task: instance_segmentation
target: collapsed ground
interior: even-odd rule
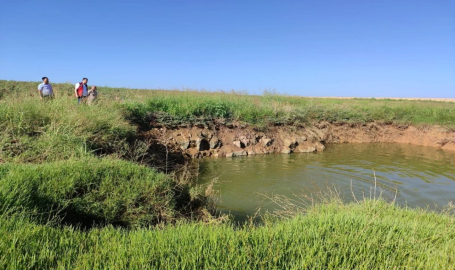
[[[204,242],[197,242],[191,228],[205,228],[203,224],[222,223],[223,219],[213,215],[207,187],[194,186],[185,167],[186,160],[191,157],[220,156],[322,151],[326,143],[384,141],[428,145],[449,150],[454,149],[455,104],[449,102],[358,99],[349,100],[300,98],[275,95],[252,96],[236,93],[217,93],[99,88],[100,98],[96,106],[76,106],[71,84],[53,84],[57,98],[49,102],[39,102],[35,82],[0,81],[0,237],[3,243],[0,264],[14,268],[45,268],[71,265],[77,260],[82,268],[101,268],[108,259],[126,267],[136,265],[167,268],[188,266],[197,267],[215,267],[229,261],[236,262],[237,268],[285,267],[296,268],[341,266],[347,268],[380,265],[385,262],[392,266],[410,265],[414,259],[419,266],[440,267],[454,265],[454,219],[450,214],[415,213],[382,203],[372,205],[368,202],[347,206],[337,204],[332,211],[315,210],[315,223],[325,218],[333,224],[325,229],[336,232],[329,237],[331,245],[326,247],[319,241],[326,232],[315,230],[314,235],[302,233],[302,242],[292,242],[292,250],[298,249],[302,252],[292,252],[288,243],[296,237],[282,237],[282,233],[295,225],[304,233],[310,222],[295,212],[296,218],[286,222],[280,221],[273,227],[240,232],[251,244],[246,250],[238,249],[244,242],[229,242],[231,253],[222,248],[213,250],[201,257],[178,255],[173,263],[165,263],[166,253],[161,253],[159,261],[151,260],[162,247],[157,244],[141,255],[135,256],[119,249],[114,252],[106,248],[106,257],[92,256],[96,250],[92,247],[102,244],[89,237],[117,239],[119,246],[130,242],[141,243],[151,238],[162,237],[164,243],[173,243],[183,237],[186,250],[199,250],[195,245],[209,245],[210,240],[233,236],[228,225],[214,225]],[[349,234],[364,230],[376,235],[365,242],[370,247],[375,246],[396,255],[388,259],[385,253],[370,262],[370,252],[346,251],[343,245],[348,239],[335,239],[337,235]],[[352,217],[351,227],[342,225],[350,211],[339,211],[356,207],[378,211],[391,222],[385,223],[375,215]],[[262,235],[278,235],[272,243],[282,244],[283,253],[273,260],[262,247],[267,241]],[[301,246],[311,238],[315,246],[332,251],[333,256],[318,257],[314,251],[307,251]],[[436,229],[430,222],[415,223],[411,217],[426,221],[428,216],[440,223]],[[52,246],[58,239],[63,239],[72,244]],[[49,247],[43,251],[29,248],[43,245]],[[400,239],[409,239],[409,244],[401,245]],[[255,253],[252,262],[244,259]],[[436,246],[445,248],[436,254]],[[408,254],[419,254],[419,260]],[[410,228],[421,230],[416,235]],[[294,259],[297,265],[286,264]],[[203,223],[180,224],[187,221]],[[28,246],[16,245],[18,240]],[[308,258],[306,251],[316,255]],[[379,243],[390,243],[387,248]]]
[[[155,128],[143,133],[144,137],[154,140],[176,152],[181,152],[186,158],[217,157],[228,157],[277,153],[302,153],[323,152],[326,144],[341,143],[362,143],[375,142],[402,143],[429,146],[450,151],[455,151],[455,133],[442,127],[419,127],[379,123],[374,122],[370,123],[351,124],[322,122],[307,126],[275,126],[269,127],[264,131],[247,126],[233,125],[229,127],[223,126],[211,127],[181,127],[176,129],[168,128]]]

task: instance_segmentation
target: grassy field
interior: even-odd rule
[[[254,96],[233,92],[220,92],[212,93],[201,91],[134,90],[121,88],[98,87],[102,99],[108,104],[117,101],[133,123],[146,127],[152,118],[157,121],[170,125],[176,125],[211,121],[218,119],[227,122],[235,121],[262,127],[285,124],[293,125],[306,124],[323,121],[345,123],[363,123],[375,121],[390,123],[421,125],[440,125],[453,129],[455,125],[455,102],[411,100],[375,99],[348,99],[295,97],[266,93],[260,96]],[[24,95],[38,97],[35,88],[38,83],[24,82],[0,81],[0,89],[5,89],[3,96]],[[72,97],[73,89],[71,84],[54,84],[58,96],[67,98]]]
[[[81,106],[77,108],[71,100],[61,98],[52,102],[45,103],[30,97],[22,97],[18,99],[8,99],[0,104],[0,129],[2,150],[0,160],[15,162],[42,162],[81,157],[86,156],[90,150],[105,149],[112,147],[121,141],[133,137],[136,131],[123,117],[121,108],[113,104],[104,106],[102,111],[97,107]]]
[[[67,84],[56,85],[56,99],[51,101],[40,101],[32,83],[1,82],[1,89],[7,89],[0,100],[0,212],[25,212],[42,222],[47,219],[60,220],[62,224],[69,224],[89,227],[93,225],[108,224],[125,227],[150,226],[163,223],[171,223],[181,219],[200,219],[210,216],[207,209],[208,201],[203,189],[192,185],[191,180],[179,171],[182,164],[171,164],[173,170],[168,175],[158,172],[167,170],[168,166],[151,168],[144,165],[164,164],[158,154],[153,152],[153,146],[141,140],[137,127],[126,119],[126,111],[122,104],[105,99],[95,106],[77,106],[71,94],[72,86]],[[173,163],[171,158],[165,163]]]
[[[44,102],[39,100],[35,82],[0,81],[0,269],[202,269],[352,269],[401,268],[422,269],[455,269],[455,219],[453,214],[399,208],[382,200],[366,201],[346,205],[339,201],[318,204],[303,212],[295,212],[290,219],[266,220],[262,226],[247,225],[239,227],[210,215],[210,198],[203,187],[193,186],[190,179],[177,171],[181,169],[178,165],[166,175],[162,167],[163,159],[151,145],[141,140],[140,131],[150,129],[150,122],[171,126],[214,123],[239,123],[265,128],[271,125],[310,125],[315,122],[362,123],[375,121],[394,124],[439,125],[454,129],[455,125],[455,102],[358,99],[325,99],[294,97],[270,94],[251,96],[241,93],[211,93],[196,91],[137,90],[99,87],[100,98],[96,106],[76,106],[72,84],[53,84],[57,99]]]
[[[0,268],[5,269],[195,269],[402,269],[454,269],[455,261],[455,217],[444,214],[436,214],[418,210],[403,209],[379,200],[346,205],[336,202],[319,205],[308,209],[305,215],[299,215],[289,220],[271,221],[260,227],[248,226],[237,228],[230,224],[183,223],[158,229],[145,229],[127,230],[108,227],[83,231],[67,227],[60,229],[36,224],[20,216],[9,218],[1,218],[0,239]]]

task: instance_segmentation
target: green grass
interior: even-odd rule
[[[164,164],[165,168],[178,168],[178,164],[171,164],[173,159],[160,160],[160,153],[154,153],[151,146],[141,141],[136,126],[125,120],[125,108],[116,101],[102,99],[94,106],[78,106],[72,95],[72,86],[68,84],[55,84],[56,99],[48,101],[39,101],[34,83],[2,81],[0,89],[7,87],[0,101],[0,210],[5,211],[26,211],[31,215],[40,219],[57,219],[65,223],[80,224],[86,227],[95,224],[112,224],[127,227],[146,226],[172,222],[181,219],[198,219],[209,215],[207,211],[208,201],[201,188],[193,187],[190,180],[176,175],[164,175],[151,168],[121,160],[122,159],[149,165]]]
[[[34,97],[23,97],[16,99],[10,97],[0,103],[0,161],[9,162],[43,162],[87,156],[90,152],[102,149],[107,150],[112,148],[124,141],[135,136],[136,128],[124,119],[123,110],[116,104],[110,104],[106,103],[99,106],[76,106],[73,101],[62,97],[49,102],[41,102]]]
[[[131,227],[138,226],[147,226],[165,222],[172,222],[191,208],[181,209],[177,205],[192,205],[191,198],[186,201],[175,185],[172,177],[159,173],[147,167],[134,164],[130,162],[112,159],[84,158],[82,159],[56,162],[37,165],[10,164],[0,166],[0,204],[3,209],[24,211],[43,220],[57,218],[65,223],[78,224],[89,226],[96,224],[111,224]]]
[[[173,125],[202,122],[210,122],[214,119],[221,119],[227,122],[237,121],[256,126],[265,127],[269,125],[305,125],[323,121],[334,123],[365,123],[377,121],[390,124],[439,125],[451,128],[455,127],[455,104],[447,102],[361,99],[324,99],[280,96],[251,96],[234,94],[185,92],[166,94],[160,92],[145,101],[129,102],[125,105],[133,122],[145,126],[152,120]]]
[[[48,269],[52,268],[65,269],[220,269],[402,269],[454,269],[455,261],[455,218],[449,215],[401,208],[381,201],[366,201],[358,204],[344,205],[336,202],[318,205],[309,209],[306,215],[300,215],[288,220],[269,222],[260,227],[248,226],[237,228],[229,224],[219,224],[185,223],[154,230],[143,229],[131,230],[116,229],[109,227],[84,232],[70,228],[57,229],[41,225],[36,225],[19,216],[7,219],[1,218],[0,237],[0,269]]]
[[[359,124],[373,121],[394,124],[435,125],[455,129],[455,104],[448,102],[360,99],[343,100],[294,97],[275,95],[251,96],[239,93],[188,91],[136,90],[121,88],[99,87],[99,102],[94,106],[76,106],[72,84],[53,84],[57,99],[46,102],[39,101],[36,82],[0,81],[0,269],[7,269],[308,269],[404,269],[455,269],[455,218],[452,214],[400,208],[380,200],[346,205],[336,201],[316,205],[286,220],[266,220],[264,225],[239,227],[227,222],[215,222],[208,213],[209,200],[200,187],[192,187],[189,179],[158,173],[155,169],[134,163],[142,159],[153,165],[153,149],[141,143],[139,130],[151,128],[150,123],[172,126],[193,124],[238,123],[263,128],[273,125],[308,125],[322,121]]]
[[[455,125],[455,103],[451,102],[404,100],[376,99],[341,99],[296,97],[266,93],[261,96],[255,96],[234,92],[180,91],[146,90],[103,87],[99,87],[100,98],[107,104],[120,103],[126,117],[134,123],[143,127],[148,127],[151,120],[164,124],[174,126],[182,124],[206,123],[217,119],[226,122],[231,122],[235,121],[265,128],[269,125],[298,125],[324,121],[340,123],[365,123],[375,121],[389,123],[420,125],[439,125],[453,129]],[[29,82],[0,81],[0,89],[4,89],[4,99],[16,95],[25,95],[37,97],[36,88],[37,83]],[[73,96],[72,84],[54,84],[58,96],[68,98]]]

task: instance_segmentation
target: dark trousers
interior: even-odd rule
[[[87,97],[85,96],[80,96],[82,97],[78,97],[78,101],[77,104],[84,103],[85,103]]]

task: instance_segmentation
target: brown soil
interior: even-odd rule
[[[331,131],[337,138],[330,143],[353,143],[376,142],[387,142],[411,144],[416,145],[429,146],[442,149],[455,151],[455,132],[438,126],[428,127],[401,126],[397,125],[383,125],[372,123],[370,124],[353,128],[345,125],[337,126],[332,126]]]
[[[236,125],[228,127],[220,126],[212,129],[197,127],[189,127],[174,129],[154,128],[143,135],[169,147],[172,152],[183,153],[186,157],[191,158],[227,156],[225,157],[273,153],[316,152],[324,150],[326,144],[337,143],[358,143],[379,142],[402,143],[434,147],[446,150],[455,151],[455,132],[437,126],[429,127],[420,127],[397,125],[391,125],[379,123],[359,124],[340,124],[318,123],[308,127],[282,126],[268,128],[267,131],[258,131],[250,127]]]

